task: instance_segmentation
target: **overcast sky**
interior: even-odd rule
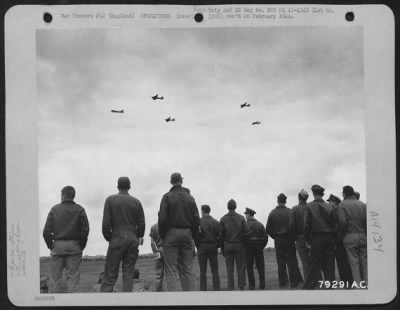
[[[270,27],[262,28],[166,29],[118,29],[38,30],[37,38],[40,231],[51,207],[60,202],[60,189],[66,185],[73,185],[77,190],[76,201],[86,209],[91,229],[85,255],[106,254],[107,244],[100,233],[104,201],[107,196],[116,193],[118,176],[129,176],[132,183],[131,193],[142,201],[146,218],[145,244],[139,249],[142,254],[150,252],[149,228],[156,221],[162,195],[170,189],[169,178],[173,171],[181,172],[198,205],[210,204],[211,215],[218,219],[226,213],[226,203],[232,197],[238,202],[238,213],[243,213],[247,206],[257,211],[256,218],[265,223],[269,213],[276,205],[276,196],[283,191],[288,197],[288,207],[297,204],[297,192],[303,188],[309,191],[312,184],[319,184],[326,188],[326,197],[331,193],[341,197],[342,186],[349,184],[361,192],[361,199],[365,201],[365,163],[362,29],[357,27]],[[44,242],[40,236],[40,255],[49,255]],[[152,101],[151,96],[157,93],[165,97],[164,101]],[[173,116],[177,122],[165,123],[164,117]],[[112,114],[110,109],[123,109],[125,114]],[[242,109],[239,105],[247,101],[252,107]],[[261,125],[251,126],[252,121],[260,121]]]

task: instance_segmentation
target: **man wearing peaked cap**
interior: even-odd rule
[[[358,283],[361,281],[368,281],[367,255],[366,218],[366,204],[356,199],[353,187],[348,185],[343,187],[343,200],[338,208],[339,232],[343,237],[343,243],[346,250],[354,281]]]
[[[194,198],[190,193],[189,189],[182,186],[182,177],[180,173],[176,172],[171,175],[170,180],[172,187],[162,198],[158,215],[158,223],[159,231],[162,241],[164,259],[165,275],[168,291],[175,291],[179,290],[178,278],[180,281],[180,285],[183,291],[189,291],[194,290],[193,273],[193,256],[194,247],[193,240],[198,240],[200,223],[199,212]]]
[[[335,234],[337,225],[332,207],[327,204],[323,199],[324,192],[324,188],[318,185],[313,185],[311,188],[315,200],[311,202],[307,205],[305,212],[304,227],[306,241],[310,246],[310,265],[309,272],[306,276],[304,287],[306,289],[312,289],[317,287],[319,279],[321,281],[321,268],[323,272],[325,281],[335,281],[334,253],[335,245]]]
[[[255,287],[254,262],[255,262],[259,277],[259,287],[261,290],[265,289],[265,268],[264,255],[263,251],[268,241],[268,236],[265,229],[263,224],[258,221],[254,218],[255,211],[249,208],[246,208],[245,214],[248,226],[248,232],[245,243],[246,247],[246,261],[247,271],[249,283],[249,289],[254,291]]]
[[[298,194],[298,204],[291,209],[290,216],[289,224],[290,230],[293,234],[295,239],[296,249],[299,255],[302,264],[303,270],[303,277],[305,278],[309,271],[309,251],[307,247],[304,232],[304,218],[305,210],[307,206],[307,201],[309,194],[303,188]]]
[[[341,201],[340,198],[339,198],[336,196],[332,194],[330,194],[329,198],[327,200],[328,202],[332,202],[332,203],[336,204],[337,207],[339,205]]]
[[[266,231],[275,241],[276,257],[278,268],[278,272],[279,288],[285,288],[288,284],[288,277],[286,267],[288,268],[289,274],[290,288],[296,288],[302,282],[302,278],[298,266],[294,241],[293,235],[289,228],[290,214],[290,209],[286,207],[286,196],[282,192],[277,198],[278,206],[269,214],[266,227]]]
[[[246,258],[245,247],[245,238],[248,233],[248,226],[244,217],[236,212],[236,200],[230,199],[227,205],[229,211],[220,220],[220,227],[221,231],[220,242],[222,252],[225,258],[228,282],[228,290],[234,290],[234,266],[236,261],[238,285],[239,289],[243,290],[246,284],[246,266],[245,262]]]
[[[105,264],[104,279],[100,289],[101,292],[112,292],[118,277],[119,267],[122,260],[122,292],[132,292],[133,286],[133,277],[139,250],[138,249],[140,243],[144,235],[145,227],[145,220],[143,208],[141,202],[136,198],[130,195],[129,192],[131,183],[128,177],[119,177],[117,187],[119,192],[108,197],[105,201],[103,214],[102,231],[104,237],[109,243]]]

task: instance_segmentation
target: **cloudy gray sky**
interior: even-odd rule
[[[365,197],[365,165],[362,28],[280,27],[252,28],[176,29],[111,29],[39,30],[37,36],[39,183],[40,228],[42,229],[48,212],[60,199],[60,189],[66,185],[74,185],[77,191],[76,201],[86,208],[91,228],[86,255],[106,254],[107,244],[100,233],[104,199],[116,191],[117,178],[123,175],[130,176],[132,183],[132,194],[140,199],[144,207],[147,225],[145,244],[140,248],[141,253],[150,252],[149,227],[156,222],[161,197],[170,188],[169,175],[178,170],[184,177],[184,185],[190,189],[198,204],[210,204],[212,215],[218,219],[226,213],[226,203],[231,197],[237,201],[240,214],[247,207],[255,208],[257,218],[265,224],[269,212],[276,206],[276,196],[282,192],[286,193],[290,207],[296,204],[298,191],[302,188],[309,190],[312,184],[318,183],[326,188],[326,194],[340,195],[342,185],[351,184]],[[48,255],[44,241],[40,238],[40,255]],[[165,101],[152,101],[151,96],[157,93],[164,96]],[[110,109],[124,109],[125,114],[111,114]],[[176,122],[167,124],[163,118],[174,117]],[[246,101],[252,105],[242,110],[239,105]],[[258,127],[250,124],[255,120],[262,121]]]

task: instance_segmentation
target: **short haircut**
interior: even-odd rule
[[[228,201],[227,208],[230,210],[235,210],[236,208],[236,204],[235,200],[231,199]]]
[[[211,210],[209,205],[202,205],[201,208],[202,211],[206,213],[210,213]]]
[[[138,269],[134,269],[133,278],[135,279],[139,279],[140,275],[140,273]]]
[[[75,197],[76,192],[75,191],[74,187],[70,186],[66,186],[61,190],[63,191],[61,191],[65,198],[70,199],[74,199]]]

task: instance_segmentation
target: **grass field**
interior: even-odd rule
[[[97,284],[98,274],[104,270],[104,260],[83,260],[81,265],[80,292],[91,292],[93,285]],[[269,249],[264,251],[265,261],[266,289],[278,289],[278,279],[276,259],[274,250]],[[150,257],[141,257],[137,260],[136,267],[140,272],[140,277],[144,280],[146,285],[147,285],[151,291],[153,289],[155,273],[154,268],[154,259]],[[219,272],[221,284],[221,290],[227,290],[227,280],[225,260],[223,256],[219,254]],[[199,266],[197,256],[194,259],[195,290],[199,290],[200,281],[199,278]],[[40,266],[40,275],[48,275],[49,265],[50,261],[45,259],[41,259]],[[207,282],[208,290],[212,290],[212,278],[209,265],[207,265]],[[122,275],[120,269],[119,277],[116,286],[117,290],[121,293],[121,281]],[[256,289],[258,286],[258,274],[255,269]],[[237,276],[235,272],[235,287],[237,284]],[[301,264],[299,261],[299,266],[301,269]]]

